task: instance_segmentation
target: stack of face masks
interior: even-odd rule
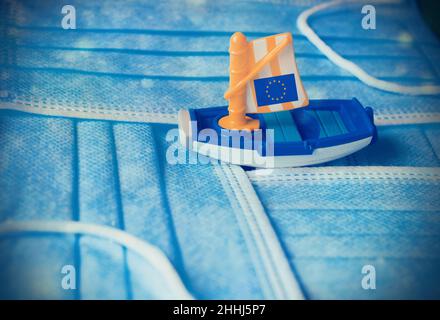
[[[3,224],[30,221],[71,221],[120,229],[155,248],[148,258],[114,240],[96,234],[18,231],[0,233],[0,298],[122,299],[173,298],[223,299],[374,298],[440,298],[439,285],[439,168],[439,96],[412,97],[371,89],[327,60],[295,27],[295,18],[311,4],[294,5],[265,2],[194,2],[128,3],[76,1],[77,30],[62,30],[61,2],[53,0],[38,5],[30,1],[9,1],[2,11],[0,91],[0,219]],[[244,31],[250,38],[291,30],[303,81],[311,98],[350,98],[355,96],[365,105],[374,106],[379,126],[379,142],[355,154],[320,167],[245,172],[241,167],[198,162],[171,163],[167,155],[176,143],[174,122],[179,108],[200,108],[226,104],[221,96],[227,87],[228,39],[232,31]],[[362,30],[360,7],[333,9],[309,22],[329,45],[377,77],[403,83],[438,83],[439,45],[420,20],[413,2],[376,7],[381,26],[375,30]],[[362,268],[367,265],[375,267],[376,276],[375,289],[364,289]],[[65,287],[65,265],[75,269],[75,289]],[[156,268],[158,259],[170,269]],[[182,149],[176,149],[188,159],[190,155]],[[168,280],[175,271],[179,277]]]

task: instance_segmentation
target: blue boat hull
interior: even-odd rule
[[[309,106],[292,110],[266,114],[249,115],[259,120],[261,129],[253,132],[248,131],[226,130],[219,127],[218,120],[228,114],[227,107],[219,107],[200,109],[180,110],[179,115],[179,125],[181,137],[181,142],[191,149],[204,155],[230,163],[255,167],[281,167],[302,166],[322,163],[346,156],[363,148],[375,141],[377,134],[373,119],[373,111],[370,107],[364,108],[356,98],[349,100],[311,100]]]

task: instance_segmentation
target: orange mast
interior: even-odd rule
[[[246,116],[246,86],[243,86],[229,97],[229,108],[228,106],[229,115],[224,117],[219,120],[219,124],[222,128],[232,130],[254,130],[259,128],[259,121],[250,117]],[[240,32],[235,32],[230,39],[230,47],[229,51],[230,55],[230,73],[229,88],[231,89],[237,86],[249,73],[248,52],[249,44],[245,36]]]

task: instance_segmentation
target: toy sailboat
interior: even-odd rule
[[[303,166],[322,163],[346,156],[367,146],[376,139],[376,130],[373,120],[373,110],[362,106],[358,100],[309,100],[302,83],[295,60],[292,37],[290,33],[284,33],[254,40],[249,43],[242,33],[238,32],[232,35],[230,42],[230,85],[224,96],[230,106],[199,109],[180,110],[178,115],[180,142],[190,149],[209,157],[234,164],[265,168]]]

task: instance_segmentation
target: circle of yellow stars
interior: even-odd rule
[[[286,88],[284,82],[282,82],[279,80],[272,80],[268,82],[268,85],[266,85],[266,89],[265,92],[267,96],[268,99],[271,99],[271,101],[276,101],[283,100],[285,95],[286,95]],[[269,93],[269,89],[272,84],[280,84],[282,87],[282,95],[278,97],[272,97]]]

